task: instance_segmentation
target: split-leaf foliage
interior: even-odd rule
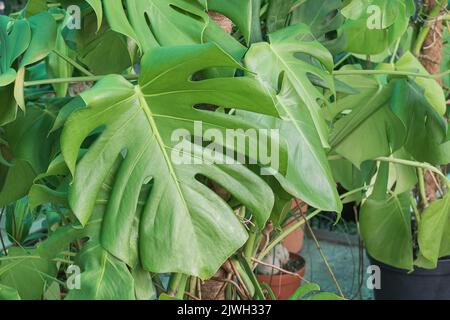
[[[249,235],[260,234],[269,220],[280,226],[292,198],[299,198],[314,209],[336,213],[338,219],[343,205],[336,185],[349,191],[361,190],[351,198],[361,206],[361,232],[369,254],[380,261],[411,271],[415,265],[434,269],[440,257],[450,255],[450,199],[448,182],[443,175],[440,198],[414,217],[419,167],[439,171],[438,166],[450,163],[446,94],[411,52],[414,44],[410,37],[420,26],[410,18],[420,12],[412,0],[229,0],[69,0],[57,1],[31,0],[23,10],[0,17],[0,199],[8,249],[0,248],[0,299],[151,299],[168,297],[158,275],[170,273],[179,278],[196,277],[210,279],[227,259],[238,257],[239,270],[252,270],[241,257]],[[194,161],[207,155],[205,145],[191,140],[185,156],[192,164],[177,164],[170,155],[176,146],[171,134],[179,128],[192,135],[198,122],[225,135],[227,130],[239,130],[251,144],[258,141],[245,133],[249,129],[275,129],[280,133],[279,167],[272,168],[256,158],[258,165],[201,163]],[[81,287],[68,289],[64,272],[72,263],[81,269]],[[217,11],[233,21],[233,33],[227,34],[207,13]],[[71,28],[74,16],[67,9],[74,5],[80,8],[81,29]],[[247,275],[256,298],[264,298],[253,277]],[[319,288],[314,285],[298,290],[293,300]],[[217,149],[224,157],[232,146],[226,142]],[[442,72],[448,71],[448,60],[443,59]],[[263,165],[273,174],[261,175]],[[217,186],[229,196],[220,196]],[[316,298],[336,298],[318,294]],[[442,79],[448,88],[448,75]]]

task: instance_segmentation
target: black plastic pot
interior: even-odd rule
[[[450,257],[440,260],[436,269],[430,270],[416,267],[414,272],[410,273],[404,270],[398,269],[377,261],[371,257],[369,257],[372,264],[380,266],[381,276],[381,289],[374,290],[376,300],[450,300]]]

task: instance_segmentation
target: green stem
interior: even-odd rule
[[[428,170],[437,174],[442,178],[443,178],[447,186],[450,188],[450,180],[437,168],[427,163],[422,163],[414,161],[385,157],[380,157],[373,160],[377,161],[386,162],[398,164]],[[331,155],[326,158],[330,161],[340,160],[345,159],[345,158],[339,155]]]
[[[63,253],[62,251],[62,255],[67,256],[69,256],[73,257],[77,255],[77,253],[68,251],[64,251]]]
[[[32,81],[28,81],[24,83],[24,87],[38,86],[43,85],[53,84],[64,83],[69,83],[88,82],[92,81],[93,82],[99,81],[105,78],[106,76],[105,75],[101,76],[96,76],[74,77],[66,78],[48,79]],[[123,75],[124,78],[128,80],[137,80],[140,76],[136,74],[130,74],[128,75]]]
[[[196,296],[197,284],[197,278],[193,276],[191,276],[189,282],[189,293],[193,296],[195,297]]]
[[[380,157],[376,159],[378,161],[394,163],[424,169],[429,170],[437,174],[442,177],[448,186],[450,187],[450,182],[444,174],[438,169],[430,164],[426,163],[422,163],[408,160],[391,158],[385,157]]]
[[[70,265],[73,264],[73,261],[65,259],[57,258],[55,258],[51,261],[58,262]]]
[[[187,284],[188,276],[183,274],[181,278],[179,287],[175,297],[180,300],[183,300],[184,298]]]
[[[250,231],[249,233],[249,237],[246,243],[244,250],[244,255],[247,260],[250,264],[252,261],[251,259],[253,258],[255,248],[255,244],[257,236],[255,232],[254,231]]]
[[[54,53],[62,59],[66,61],[66,62],[70,64],[75,68],[79,70],[79,71],[83,73],[87,76],[96,76],[78,63],[74,60],[67,56],[61,53],[56,50],[53,50],[53,54]]]
[[[338,290],[341,297],[345,299],[342,289],[330,265],[323,250],[322,249],[320,244],[309,222],[305,220],[307,226],[310,233],[321,256],[323,261],[324,261],[326,267],[327,267],[328,271],[330,274]],[[298,202],[297,205],[298,207]]]
[[[399,38],[397,42],[390,61],[391,64],[394,64],[395,60],[395,59],[397,56],[401,41],[402,38]]]
[[[333,75],[338,76],[361,75],[387,75],[406,76],[426,78],[433,79],[443,77],[450,74],[450,69],[442,73],[430,75],[431,74],[424,74],[412,72],[399,71],[393,70],[338,70],[333,72]]]
[[[298,8],[306,2],[306,0],[297,0],[292,6],[289,11],[289,13],[291,13],[298,9]]]
[[[419,185],[419,190],[423,206],[423,208],[427,208],[429,204],[427,197],[425,188],[424,169],[422,168],[417,168]]]
[[[318,209],[316,210],[299,221],[290,225],[285,229],[274,239],[271,242],[258,256],[257,260],[262,261],[267,254],[279,243],[284,240],[287,236],[310,220],[322,212],[322,210]],[[340,196],[341,201],[347,197],[367,189],[372,186],[365,186],[360,188],[350,191]]]
[[[169,283],[168,291],[168,295],[174,297],[177,293],[179,290],[183,276],[183,274],[179,273],[173,273],[170,278]]]
[[[421,219],[420,214],[417,207],[414,197],[411,194],[410,199],[410,203],[413,209],[414,214],[418,225],[420,225]]]
[[[428,20],[420,31],[416,39],[416,41],[414,47],[413,54],[418,57],[420,54],[427,37],[431,30],[431,24],[430,22],[436,19],[444,8],[445,8],[447,4],[447,0],[443,1],[444,0],[437,0],[435,5],[428,15]]]
[[[263,40],[263,36],[261,27],[260,12],[261,4],[261,0],[251,0],[252,12],[252,17],[251,22],[252,20],[251,29],[251,35],[249,40],[249,44],[260,42]]]
[[[6,256],[0,257],[0,262],[3,261],[17,260],[34,259],[41,259],[41,257],[37,255],[26,255],[22,256]]]
[[[338,70],[333,72],[333,75],[339,76],[348,75],[380,75],[385,74],[389,75],[406,76],[429,78],[431,79],[443,77],[450,74],[450,69],[442,73],[433,75],[427,74],[422,74],[413,72],[409,72],[388,70]],[[43,85],[63,83],[92,82],[101,80],[107,76],[103,75],[101,76],[91,76],[75,77],[65,78],[47,79],[32,81],[28,81],[24,83],[24,87],[27,87]],[[140,76],[136,74],[129,74],[127,75],[122,75],[125,79],[130,80],[137,80]]]
[[[336,68],[346,61],[352,54],[350,53],[348,53],[343,57],[335,64],[335,68]]]
[[[333,161],[344,160],[345,158],[339,155],[331,155],[327,157],[328,162],[329,161]]]
[[[2,250],[3,254],[7,256],[8,254],[7,249],[5,243],[3,239],[3,234],[1,229],[1,225],[0,228],[0,241],[2,246]],[[4,213],[4,209],[0,209],[0,221],[1,223],[2,219]]]

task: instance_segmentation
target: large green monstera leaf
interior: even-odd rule
[[[286,88],[277,97],[277,107],[280,109],[283,119],[279,119],[263,115],[246,112],[240,112],[239,115],[248,120],[252,120],[258,123],[263,124],[268,128],[277,128],[281,137],[286,141],[288,153],[288,166],[285,174],[279,173],[274,173],[274,177],[282,187],[283,195],[286,190],[288,194],[286,201],[290,204],[292,195],[301,199],[312,207],[327,211],[341,213],[342,206],[327,158],[325,150],[323,149],[311,118],[306,108],[299,103],[299,99],[295,92]],[[283,116],[284,108],[291,110]],[[274,212],[276,216],[281,212]]]
[[[0,86],[5,86],[13,82],[16,76],[16,72],[12,67],[13,62],[27,49],[31,38],[31,31],[28,23],[24,20],[15,21],[7,16],[0,16],[0,34],[1,38],[0,47],[1,51],[0,62]]]
[[[14,87],[13,82],[15,81],[17,74],[16,70],[13,68],[13,64],[22,53],[28,48],[31,36],[31,31],[28,23],[24,20],[15,21],[7,16],[0,16],[0,100],[1,104],[0,109],[0,125],[3,125],[15,119],[17,111],[17,105],[14,98]]]
[[[25,196],[28,192],[36,175],[45,171],[50,159],[56,136],[48,134],[53,122],[53,118],[56,111],[54,106],[43,107],[29,103],[26,114],[20,114],[15,121],[4,126],[2,135],[4,142],[0,147],[0,156],[6,160],[6,163],[0,164],[0,206],[5,206]]]
[[[448,256],[450,253],[450,222],[450,196],[448,193],[444,198],[434,202],[424,211],[422,215],[423,219],[421,220],[418,239],[420,250],[415,264],[421,267],[426,268],[433,269],[437,267],[438,261],[439,258]]]
[[[409,19],[414,13],[414,4],[413,0],[352,0],[347,2],[347,5],[342,9],[342,13],[347,19],[344,28],[347,40],[347,50],[353,53],[373,55],[382,53],[397,41],[403,35],[407,28],[409,23]]]
[[[380,200],[369,198],[363,205],[361,211],[361,231],[369,253],[371,255],[378,260],[401,269],[411,270],[413,266],[413,259],[411,227],[411,219],[409,211],[410,202],[408,193],[397,195],[393,195],[386,199]]]
[[[350,85],[357,90],[357,94],[350,94],[338,95],[337,102],[331,109],[332,117],[336,115],[336,120],[331,131],[330,138],[330,142],[334,151],[343,156],[359,168],[362,162],[382,156],[389,156],[403,145],[405,138],[406,130],[399,118],[394,113],[390,107],[393,84],[384,85],[378,78],[371,76],[358,75],[356,76],[339,76],[337,79]],[[354,70],[354,66],[347,66],[342,70]],[[361,139],[362,136],[366,138]]]
[[[19,298],[26,300],[36,300],[40,299],[45,288],[52,282],[56,275],[56,264],[54,261],[50,261],[40,256],[36,253],[36,249],[27,249],[20,247],[15,247],[8,250],[8,257],[0,257],[0,287],[10,287],[17,290],[17,294],[16,299]]]
[[[322,142],[328,143],[326,139],[321,141],[319,131],[326,132],[326,125],[320,113],[320,108],[316,101],[320,96],[320,92],[310,81],[306,73],[309,72],[321,77],[332,86],[328,73],[311,62],[301,60],[294,55],[302,52],[314,55],[331,68],[332,62],[327,59],[330,53],[317,42],[307,39],[309,33],[303,24],[275,33],[272,38],[272,44],[257,44],[252,46],[245,58],[245,63],[248,68],[258,74],[258,78],[276,97],[276,105],[282,120],[258,115],[256,121],[260,123],[265,123],[268,128],[278,128],[282,137],[287,141],[289,160],[286,174],[275,174],[275,178],[280,182],[284,189],[314,207],[322,210],[340,212],[342,208]],[[296,35],[300,38],[295,44],[294,40]],[[255,115],[245,115],[254,119]],[[305,103],[309,103],[309,109]],[[303,37],[306,41],[302,42]]]
[[[447,109],[446,104],[446,97],[444,92],[441,86],[435,79],[431,79],[418,77],[419,78],[414,78],[414,83],[424,91],[419,93],[424,97],[440,116],[442,116],[446,113]],[[417,72],[423,74],[429,74],[428,72],[418,59],[412,53],[408,51],[395,63],[396,70],[400,71],[413,72]]]
[[[378,260],[401,269],[413,270],[414,265],[424,268],[433,269],[437,267],[438,259],[450,255],[449,236],[449,228],[450,198],[448,194],[433,203],[422,212],[420,220],[415,220],[418,229],[417,239],[420,250],[414,255],[413,248],[413,238],[411,220],[412,211],[409,192],[398,194],[393,194],[389,185],[389,170],[391,169],[387,163],[382,163],[379,168],[375,185],[372,194],[361,206],[360,221],[361,233],[366,245],[369,254]]]
[[[134,274],[145,276],[145,271],[141,270],[138,261],[129,269],[125,263],[104,249],[100,242],[101,235],[103,231],[104,216],[111,191],[110,185],[112,185],[118,165],[118,160],[110,172],[97,196],[95,207],[89,221],[82,228],[77,221],[61,227],[50,233],[47,239],[38,245],[36,252],[39,258],[50,261],[56,257],[64,254],[76,240],[83,243],[83,247],[73,258],[74,265],[79,268],[80,273],[78,286],[74,277],[68,279],[68,283],[75,285],[69,288],[66,299],[73,300],[118,300],[139,298],[135,291],[146,287],[148,299],[154,293],[151,278],[146,279],[146,282],[136,281]],[[67,206],[67,195],[70,179],[70,173],[62,156],[58,155],[51,163],[47,171],[37,177],[29,195],[30,206],[32,210],[39,205],[50,204]],[[136,212],[142,212],[148,191],[148,186],[139,193],[139,202],[136,208]],[[130,250],[137,251],[137,237],[130,246]],[[68,275],[73,275],[74,269],[68,269]],[[79,157],[82,157],[86,150],[82,150]]]
[[[207,10],[218,12],[230,18],[237,26],[246,40],[247,44],[262,40],[261,35],[260,21],[259,17],[260,11],[260,0],[257,1],[253,0],[230,0],[226,1],[218,0],[204,0],[204,5]]]
[[[447,123],[446,119],[442,117],[428,101],[419,85],[412,81],[402,80],[395,80],[391,108],[397,116],[401,120],[407,131],[405,143],[405,148],[416,160],[436,164],[447,164],[450,159],[444,149],[447,138]],[[423,133],[417,136],[417,132]]]
[[[46,13],[41,13],[26,19],[21,19],[17,20],[4,16],[0,16],[0,87],[6,86],[14,81],[16,77],[16,70],[12,67],[15,61],[23,54],[19,67],[23,67],[31,64],[45,57],[54,47],[56,36],[56,22],[50,14]]]
[[[229,35],[210,19],[203,6],[197,2],[186,0],[172,0],[168,1],[154,0],[125,0],[123,6],[122,1],[103,1],[105,13],[112,30],[125,35],[132,39],[136,42],[143,52],[159,46],[181,45],[198,43],[215,42],[225,50],[239,60],[245,52],[245,47],[240,44],[234,38]]]
[[[42,12],[27,19],[20,19],[16,20],[5,16],[0,16],[0,121],[0,125],[6,124],[14,120],[17,114],[17,104],[24,110],[23,84],[25,71],[24,67],[32,64],[44,58],[55,47],[56,33],[56,23],[52,15],[46,12]]]
[[[321,91],[315,87],[310,78],[311,75],[322,80],[329,88],[334,89],[334,83],[331,74],[330,74],[334,67],[332,55],[319,43],[315,41],[309,30],[308,26],[302,24],[298,24],[278,31],[269,35],[269,39],[270,43],[258,43],[253,45],[246,56],[246,63],[249,68],[261,75],[262,80],[271,88],[280,88],[279,80],[285,77],[290,84],[300,100],[308,109],[323,146],[328,148],[328,126],[322,115],[321,108],[321,104],[326,104],[327,102]]]
[[[329,0],[325,1],[309,0],[301,2],[293,13],[290,23],[292,24],[301,23],[307,24],[311,29],[312,34],[326,47],[334,54],[338,54],[345,50],[345,38],[340,30],[344,22],[344,18],[340,11],[342,4],[342,0]]]
[[[375,185],[373,192],[369,198],[365,201],[361,207],[360,220],[361,233],[366,245],[369,254],[376,259],[383,262],[401,269],[412,270],[413,266],[413,257],[410,207],[409,194],[405,193],[397,195],[393,194],[389,195],[387,190],[389,173],[389,164],[383,163],[379,168]]]
[[[106,22],[102,24],[98,28],[98,16],[96,20],[96,15],[92,13],[84,16],[82,19],[83,24],[80,30],[75,29],[73,30],[63,29],[64,40],[61,44],[60,50],[69,50],[68,55],[72,55],[84,65],[88,67],[91,72],[98,75],[121,73],[132,65],[132,53],[128,44],[125,36],[112,30]],[[70,15],[65,17],[68,19]]]
[[[281,29],[286,26],[288,17],[293,7],[295,0],[272,0],[268,2],[267,8],[266,19],[265,24],[269,33],[272,33]]]
[[[81,223],[87,223],[95,206],[96,196],[112,166],[118,158],[123,159],[112,187],[111,196],[104,219],[103,246],[116,256],[132,265],[136,259],[130,252],[130,243],[139,238],[139,254],[144,269],[154,272],[178,272],[207,278],[211,276],[229,256],[245,243],[247,236],[245,229],[233,211],[220,197],[199,181],[197,177],[206,177],[223,186],[252,212],[257,226],[262,228],[269,217],[274,202],[271,189],[254,173],[241,164],[227,165],[216,163],[208,164],[196,161],[205,154],[202,146],[184,141],[192,147],[189,151],[182,149],[182,156],[190,161],[174,162],[174,154],[180,141],[173,141],[173,133],[181,129],[184,135],[194,134],[195,121],[202,121],[203,129],[215,129],[225,134],[225,128],[243,128],[238,120],[219,112],[203,111],[194,107],[199,104],[208,104],[223,107],[229,107],[276,116],[277,114],[272,98],[256,80],[247,77],[233,78],[218,78],[195,81],[191,80],[197,71],[218,67],[239,68],[239,64],[214,44],[154,49],[143,57],[139,85],[134,86],[120,76],[108,76],[92,89],[83,93],[82,97],[88,106],[73,113],[66,123],[62,136],[62,153],[74,177],[69,196],[70,205]],[[104,128],[99,137],[77,164],[78,153],[83,142],[94,129]],[[152,188],[141,215],[135,215],[140,190],[147,182],[152,182]],[[138,224],[139,234],[133,233]]]

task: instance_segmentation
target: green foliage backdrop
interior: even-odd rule
[[[450,208],[449,181],[443,172],[450,161],[450,145],[448,129],[449,69],[449,44],[444,42],[441,73],[431,76],[419,61],[429,23],[443,23],[445,40],[449,35],[447,3],[439,0],[430,13],[410,0],[193,0],[60,0],[34,0],[0,18],[0,205],[8,241],[0,246],[0,299],[180,299],[197,294],[199,280],[209,280],[225,263],[229,263],[241,287],[240,298],[265,299],[254,273],[253,256],[261,259],[291,231],[280,229],[294,197],[309,205],[308,220],[323,211],[335,212],[338,220],[344,203],[356,202],[360,208],[360,231],[370,255],[381,261],[409,271],[416,266],[435,268],[439,258],[450,254]],[[267,164],[258,156],[255,164],[198,163],[179,165],[169,156],[176,146],[170,136],[179,128],[193,135],[198,122],[225,135],[227,130],[238,130],[250,145],[261,142],[246,130],[276,129],[280,136],[278,168]],[[430,204],[424,192],[424,172],[434,172],[440,199]],[[192,160],[205,156],[206,145],[189,140],[190,151],[184,156]],[[233,22],[233,31],[228,33],[210,17],[211,12],[221,13]],[[269,220],[276,226],[268,244],[259,252],[258,246]],[[72,288],[69,265],[80,268],[80,287]],[[235,143],[216,143],[221,156],[228,156]],[[320,289],[316,285],[303,289],[292,299]],[[160,274],[171,274],[168,288],[162,284]],[[339,195],[337,185],[349,192]],[[262,176],[261,167],[273,173]],[[326,294],[320,298],[337,298]]]

